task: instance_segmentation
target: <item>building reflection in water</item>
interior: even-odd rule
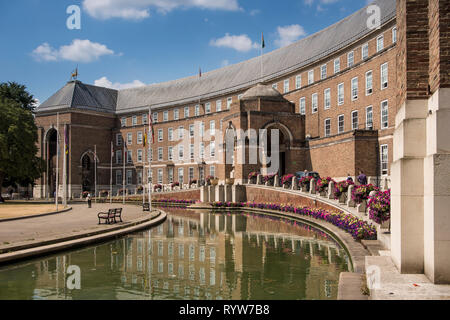
[[[349,259],[342,247],[326,234],[301,223],[281,219],[269,218],[254,214],[218,214],[194,212],[181,209],[164,209],[170,213],[165,223],[153,229],[128,236],[116,241],[63,254],[0,270],[0,299],[203,299],[210,300],[283,299],[287,300],[304,299],[336,299],[339,274],[349,269]],[[81,271],[81,290],[68,290],[66,284],[69,275],[66,268],[71,265],[79,266]]]

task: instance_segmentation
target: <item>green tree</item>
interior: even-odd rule
[[[17,183],[25,185],[31,183],[41,175],[43,168],[43,161],[37,157],[37,138],[38,140],[37,129],[32,112],[23,107],[23,105],[15,99],[10,99],[0,96],[0,201],[2,201],[1,196],[1,187],[6,180],[9,183]]]
[[[8,100],[12,100],[20,104],[21,107],[26,110],[34,111],[35,105],[37,101],[34,98],[28,91],[27,93],[26,87],[15,82],[10,82],[6,83],[0,83],[0,97]]]

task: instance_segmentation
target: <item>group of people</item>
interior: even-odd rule
[[[368,182],[367,177],[363,172],[363,171],[360,170],[357,178],[358,182],[362,185],[367,185]],[[354,181],[351,175],[349,174],[348,173],[347,181],[354,182]]]

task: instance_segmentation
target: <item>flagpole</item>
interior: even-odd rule
[[[143,161],[144,165],[143,164],[142,181],[142,190],[143,202],[143,206],[145,203],[145,185],[144,180],[146,175],[145,172],[145,166],[146,162],[145,159],[145,155],[146,137],[146,127],[144,123],[144,132],[143,136],[144,140],[143,139],[144,147],[144,153],[143,157],[144,157]]]
[[[63,163],[63,204],[64,208],[67,207],[67,181],[66,183],[67,175],[66,173],[67,169],[67,153],[66,155],[67,143],[66,139],[67,133],[67,124],[64,124],[64,144]]]
[[[124,149],[123,166],[123,198],[123,203],[125,206],[125,197],[126,187],[125,180],[126,182],[125,172],[126,174],[125,166],[125,162],[127,158],[126,149],[126,144],[124,140]]]
[[[113,174],[113,158],[114,152],[113,145],[113,141],[111,141],[111,152],[110,169],[110,204],[112,204],[112,192]]]
[[[97,151],[96,153],[97,149],[95,144],[94,149],[94,163],[95,161],[94,170],[94,175],[95,175],[94,179],[95,183],[94,190],[95,203],[97,203]]]
[[[262,32],[262,36],[261,51],[261,55],[260,59],[261,67],[261,83],[263,80],[263,53],[265,45],[264,38],[264,36]]]
[[[58,198],[59,180],[59,133],[60,135],[59,128],[59,111],[57,114],[57,142],[56,151],[57,149],[56,156],[56,183],[55,197],[56,211],[58,211]]]
[[[150,127],[149,125],[148,144],[148,157],[149,161],[148,180],[148,189],[149,209],[151,213],[152,211],[152,199],[151,195],[152,191],[152,171],[151,164],[152,160],[151,155],[151,146],[153,142],[153,125],[151,115],[151,108],[149,108],[149,119]],[[150,140],[150,136],[151,134],[151,138]]]

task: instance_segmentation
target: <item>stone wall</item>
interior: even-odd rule
[[[199,201],[200,199],[200,189],[196,189],[192,190],[180,191],[174,192],[156,193],[152,193],[152,198],[154,201],[163,200],[192,200]]]

